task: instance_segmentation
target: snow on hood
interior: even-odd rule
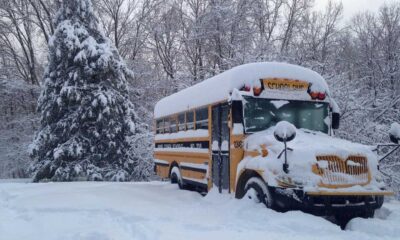
[[[377,155],[372,151],[372,147],[336,138],[320,132],[315,132],[303,129],[296,129],[296,138],[292,141],[287,143],[288,148],[294,149],[288,152],[289,174],[292,179],[310,182],[313,186],[322,178],[312,172],[312,166],[317,163],[316,156],[327,155],[332,155],[337,156],[344,160],[353,155],[366,157],[372,174],[376,173],[378,164]],[[247,157],[240,164],[239,168],[262,169],[266,170],[266,174],[269,184],[274,185],[275,177],[270,177],[283,174],[282,165],[284,162],[284,155],[278,160],[278,156],[284,148],[284,144],[276,140],[273,134],[276,127],[272,127],[268,129],[248,136],[244,142],[245,150],[260,150],[263,143],[269,151],[267,157]]]
[[[287,143],[290,148],[294,149],[294,152],[301,151],[313,152],[314,156],[323,155],[335,155],[343,159],[345,159],[351,155],[359,155],[367,157],[368,152],[371,152],[372,147],[370,146],[364,145],[333,137],[323,133],[302,129],[296,129],[296,138],[292,141]],[[268,149],[281,151],[283,147],[283,144],[279,142],[274,138],[273,133],[276,127],[273,127],[266,130],[250,135],[245,141],[245,146],[249,149],[255,149],[262,144],[266,144]]]

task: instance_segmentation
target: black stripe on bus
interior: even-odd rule
[[[220,151],[221,153],[222,154],[229,154],[229,151],[223,150],[225,151],[221,151],[213,150],[212,153],[215,154],[219,154]]]
[[[209,147],[209,141],[192,141],[188,142],[182,142],[166,143],[168,142],[162,143],[155,143],[155,148],[163,149],[164,148],[187,148],[204,149],[208,149]]]
[[[206,169],[198,168],[187,166],[182,166],[181,164],[180,168],[184,170],[194,171],[197,172],[206,173],[207,171]]]
[[[164,166],[169,166],[169,164],[167,163],[155,162],[154,161],[155,165]]]
[[[189,185],[197,187],[202,189],[203,190],[207,191],[208,187],[208,185],[204,183],[202,183],[195,181],[187,179],[186,179],[183,177],[182,179],[185,184],[189,184]]]

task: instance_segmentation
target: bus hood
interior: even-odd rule
[[[260,151],[266,148],[268,152],[266,157],[259,156],[253,157],[246,157],[239,167],[241,168],[260,169],[264,172],[268,182],[272,185],[277,176],[284,175],[300,182],[306,182],[311,186],[317,186],[321,181],[321,176],[316,174],[312,170],[316,164],[322,164],[316,160],[326,156],[333,157],[339,161],[354,163],[348,158],[357,157],[362,157],[367,161],[367,165],[370,172],[371,176],[375,176],[379,174],[377,168],[378,164],[377,155],[372,151],[373,147],[356,143],[341,139],[336,138],[319,132],[315,132],[303,129],[296,129],[296,138],[292,141],[287,143],[288,148],[293,149],[287,153],[289,168],[289,174],[285,174],[282,169],[284,161],[284,156],[277,158],[284,148],[284,144],[275,140],[273,133],[276,127],[272,127],[267,130],[253,134],[247,137],[244,143],[245,151]]]

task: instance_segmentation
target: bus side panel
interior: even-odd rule
[[[242,133],[242,135],[235,135],[231,134],[230,141],[230,184],[230,188],[233,193],[236,191],[236,185],[237,171],[238,165],[243,158],[244,157],[244,153],[243,142],[245,137]],[[232,134],[232,130],[231,128],[231,132]]]
[[[155,165],[156,169],[156,173],[160,178],[164,179],[169,177],[169,172],[170,166],[168,163],[167,165],[161,164],[163,165],[159,164],[156,163]]]
[[[182,168],[181,171],[182,176],[191,179],[204,180],[206,177],[206,172],[204,171],[191,170]]]
[[[202,165],[206,166],[210,162],[209,153],[200,153],[178,152],[164,152],[160,151],[154,154],[156,160],[162,160],[168,162],[168,166],[164,167],[163,165],[157,165],[157,174],[162,178],[169,178],[169,169],[173,162],[177,163],[181,171],[182,177],[186,178],[195,179],[200,181],[205,179],[207,174],[205,171],[200,168],[196,169],[196,167],[192,167],[188,168],[180,165],[187,163]]]

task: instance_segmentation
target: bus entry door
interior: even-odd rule
[[[218,187],[220,194],[223,190],[229,191],[230,187],[229,182],[230,177],[229,174],[230,173],[229,168],[230,167],[229,160],[230,159],[229,152],[229,127],[228,123],[229,109],[229,104],[220,104],[212,107],[212,179],[214,186]]]

